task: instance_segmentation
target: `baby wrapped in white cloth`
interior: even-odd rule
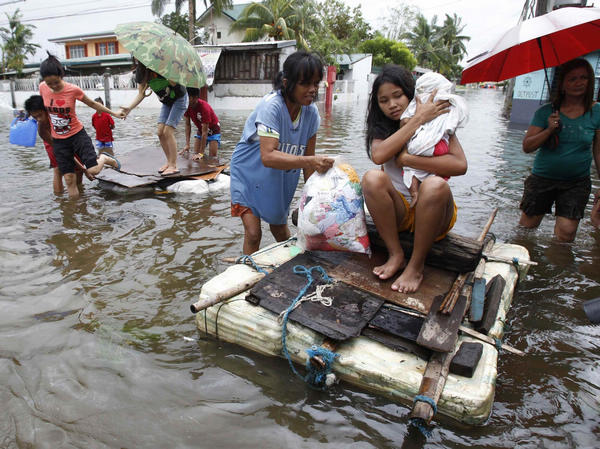
[[[434,100],[448,100],[451,108],[447,114],[443,114],[419,127],[407,145],[408,154],[423,156],[438,156],[448,152],[448,146],[449,136],[453,134],[458,127],[462,127],[468,119],[468,108],[463,97],[453,94],[453,84],[442,75],[435,72],[428,72],[417,79],[415,87],[415,95],[402,115],[401,120],[405,120],[413,116],[416,110],[416,98],[418,97],[421,103],[427,102],[433,90],[438,89]],[[404,174],[403,179],[411,194],[412,198],[411,208],[416,202],[416,195],[420,182],[432,174],[426,171],[403,166]]]

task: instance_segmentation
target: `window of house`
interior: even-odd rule
[[[85,57],[85,45],[71,45],[67,47],[68,50],[67,55],[67,59],[69,59]]]
[[[96,46],[96,52],[98,56],[116,54],[116,47],[115,42],[106,42],[102,43],[97,43]]]
[[[279,53],[265,53],[250,51],[241,51],[239,52],[223,52],[220,57],[215,70],[215,81],[271,81],[279,71]]]
[[[221,33],[219,30],[217,33],[217,39],[221,39]]]

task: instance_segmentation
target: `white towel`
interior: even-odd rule
[[[450,104],[450,111],[420,126],[408,143],[407,148],[409,154],[424,156],[432,156],[436,144],[443,138],[453,134],[457,128],[465,125],[468,119],[468,108],[463,97],[453,94],[453,84],[442,75],[435,72],[428,72],[416,80],[415,95],[402,115],[401,119],[410,118],[415,114],[417,96],[422,103],[427,102],[434,89],[438,89],[434,100],[448,100]],[[406,167],[404,167],[404,181],[408,188],[414,175],[421,181],[431,174],[427,172]]]

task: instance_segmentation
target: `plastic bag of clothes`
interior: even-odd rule
[[[370,245],[366,227],[364,204],[360,180],[355,170],[348,164],[337,158],[332,168],[323,174],[313,173],[304,186],[299,202],[298,213],[298,244],[306,250],[323,250],[346,251],[371,254]]]

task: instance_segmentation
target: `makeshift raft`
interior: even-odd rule
[[[178,155],[177,160],[178,174],[163,176],[158,173],[157,169],[165,163],[165,157],[163,151],[159,147],[148,146],[121,156],[117,155],[121,166],[120,170],[105,169],[95,176],[99,181],[99,186],[106,190],[125,195],[156,192],[191,193],[203,194],[229,188],[229,177],[224,172],[228,166],[216,161],[212,162],[202,159],[198,161],[192,161],[191,154],[186,156]]]
[[[296,265],[322,267],[328,276],[338,280],[331,289],[333,300],[332,310],[327,312],[320,305],[306,302],[290,313],[286,328],[286,348],[291,360],[305,366],[309,347],[331,344],[331,338],[338,339],[334,351],[340,355],[332,364],[333,373],[341,380],[407,404],[412,404],[419,392],[432,351],[414,343],[437,294],[447,292],[458,274],[427,265],[424,281],[418,292],[408,295],[392,291],[390,287],[392,280],[380,281],[369,272],[380,261],[367,259],[365,255],[337,252],[302,252],[293,239],[271,245],[251,255],[254,266],[235,264],[203,285],[198,303],[192,306],[193,312],[207,304],[215,304],[196,314],[196,324],[200,331],[266,355],[282,356],[284,352],[282,341],[282,323],[278,318],[306,283],[306,277],[279,273]],[[461,329],[477,327],[487,334],[488,343],[461,333],[450,354],[466,342],[481,343],[481,355],[472,372],[464,375],[449,373],[437,404],[437,412],[465,423],[475,425],[485,423],[492,411],[497,373],[498,349],[504,330],[504,325],[518,279],[526,274],[529,264],[529,254],[525,248],[513,244],[489,243],[483,278],[489,281],[499,274],[504,282],[493,282],[497,294],[496,307],[485,323],[470,324],[465,318]],[[461,238],[451,236],[436,244],[430,253],[445,250],[452,253],[452,241]],[[464,261],[464,269],[473,270],[482,253],[484,245],[480,245],[474,265]],[[376,250],[374,258],[385,258],[385,253]],[[436,264],[443,265],[444,257],[439,257]],[[260,270],[273,271],[267,277]]]

